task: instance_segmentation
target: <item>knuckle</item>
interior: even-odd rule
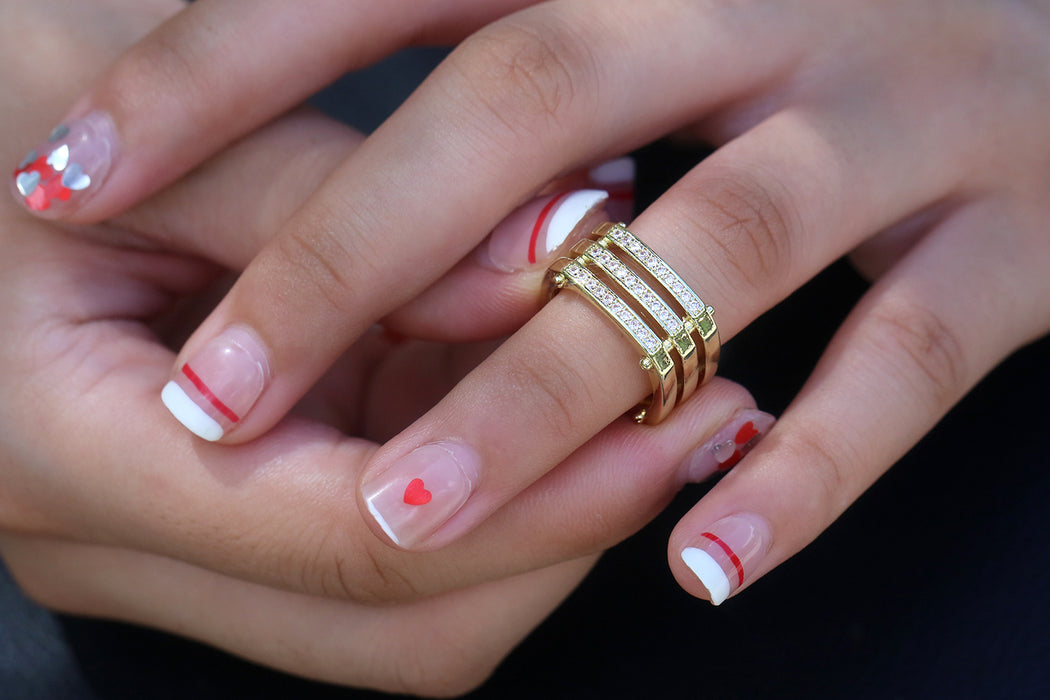
[[[589,385],[579,370],[553,352],[530,352],[506,368],[505,385],[510,394],[507,398],[518,405],[522,414],[533,416],[540,422],[540,428],[557,443],[568,441],[579,432],[577,409],[579,405],[596,405],[594,397],[590,395]]]
[[[183,118],[193,123],[196,105],[215,105],[214,100],[205,99],[214,89],[208,84],[214,72],[200,70],[200,61],[196,53],[196,42],[179,40],[162,32],[135,46],[120,60],[114,64],[101,90],[100,98],[103,102],[116,105],[119,111],[130,114],[141,112],[143,104],[165,104],[167,110],[176,109]]]
[[[513,131],[528,134],[548,132],[562,122],[564,110],[580,98],[586,87],[596,81],[597,72],[595,59],[577,31],[552,20],[542,24],[508,20],[491,25],[464,42],[462,48],[450,57],[450,66],[460,74],[468,86],[467,94],[479,102],[496,124],[501,124]]]
[[[283,271],[278,277],[286,283],[298,287],[295,298],[315,300],[323,303],[340,316],[350,315],[357,305],[354,298],[355,280],[363,279],[362,267],[367,266],[366,257],[352,251],[344,240],[340,231],[333,230],[331,226],[293,226],[275,240],[275,255],[269,259]]]
[[[911,386],[915,386],[932,401],[935,408],[944,408],[954,403],[968,382],[969,374],[964,346],[957,334],[936,313],[921,305],[909,302],[896,302],[874,311],[874,323],[870,324],[866,340],[875,352],[883,354],[887,371],[903,372],[902,380]],[[918,374],[919,384],[915,384],[914,372]],[[899,362],[903,354],[906,363]]]
[[[849,440],[835,436],[828,428],[818,430],[797,431],[785,434],[777,446],[787,460],[805,470],[806,478],[804,482],[809,498],[805,505],[806,509],[818,516],[817,521],[827,523],[835,519],[852,502],[856,488],[858,457],[847,446],[851,444]]]
[[[397,691],[424,697],[445,698],[460,697],[480,687],[491,675],[500,659],[489,645],[482,649],[474,649],[469,640],[458,639],[451,634],[441,634],[439,629],[430,628],[423,634],[416,635],[408,641],[409,649],[404,649],[394,656],[392,674]]]
[[[791,260],[793,235],[799,228],[799,220],[788,195],[781,187],[769,184],[758,176],[736,173],[712,178],[691,185],[676,214],[694,230],[706,232],[722,262],[734,273],[733,288],[744,286],[746,291],[760,289],[767,293],[769,289],[781,286],[786,280]]]

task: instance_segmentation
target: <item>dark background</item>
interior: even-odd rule
[[[1050,492],[1050,340],[1042,340],[1004,363],[813,545],[720,609],[687,596],[673,581],[666,564],[666,540],[674,524],[707,487],[690,487],[649,527],[609,553],[570,599],[518,648],[474,698],[914,698],[1050,698],[1050,551],[1047,522]],[[378,695],[311,683],[263,669],[198,644],[130,626],[51,615],[25,600],[0,568],[0,700],[291,698],[370,698]],[[840,262],[733,340],[724,354],[722,374],[748,385],[764,409],[780,413],[801,385],[837,325],[866,285]],[[365,131],[374,128],[441,57],[441,51],[415,49],[342,81],[315,101]],[[647,204],[703,155],[658,143],[639,152],[639,205]],[[796,334],[799,317],[806,319],[806,337]]]

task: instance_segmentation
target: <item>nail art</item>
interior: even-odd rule
[[[396,461],[386,470],[362,484],[362,492],[370,514],[394,543],[407,548],[420,544],[460,510],[477,486],[479,458],[473,449],[465,445],[451,442],[438,442],[422,446]]]
[[[761,439],[770,431],[776,420],[773,415],[754,409],[742,409],[711,438],[705,443],[691,452],[683,461],[683,467],[688,482],[699,483],[719,472],[728,471],[756,446]]]
[[[610,220],[628,223],[633,219],[635,199],[636,163],[630,155],[602,163],[588,171],[588,179],[595,187],[606,190],[609,194],[609,200],[606,207]]]
[[[487,244],[481,248],[481,261],[483,265],[507,272],[517,271],[540,265],[545,266],[561,251],[565,251],[576,241],[584,236],[605,217],[597,215],[610,196],[603,190],[588,189],[564,192],[537,198],[520,207],[505,218],[489,236]]]
[[[109,116],[103,112],[94,111],[77,120],[55,127],[45,143],[30,151],[14,171],[12,183],[13,193],[30,210],[49,217],[55,217],[81,204],[102,185],[116,157],[117,141],[115,126]]]
[[[742,586],[768,551],[771,540],[769,527],[765,519],[751,513],[739,513],[720,519],[699,535],[695,546],[685,548],[681,553],[682,560],[697,577],[707,590],[711,601],[715,605],[719,605]]]
[[[176,419],[197,436],[209,441],[219,440],[242,420],[258,399],[269,379],[268,361],[261,345],[252,333],[240,327],[231,327],[221,333],[203,347],[187,362],[181,366],[162,391],[162,401]]]

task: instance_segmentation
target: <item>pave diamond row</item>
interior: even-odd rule
[[[609,312],[646,352],[651,355],[662,349],[662,342],[641,318],[603,283],[576,261],[565,266],[562,272],[579,287],[586,290]]]
[[[681,319],[675,313],[648,285],[617,258],[602,246],[595,242],[586,251],[586,255],[593,260],[610,275],[615,278],[641,303],[648,313],[658,320],[661,326],[672,336],[676,335],[684,329],[684,325]]]
[[[619,225],[612,228],[606,236],[614,241],[623,249],[630,253],[648,272],[661,281],[691,317],[696,317],[705,312],[705,304],[664,261],[645,244],[623,227]]]

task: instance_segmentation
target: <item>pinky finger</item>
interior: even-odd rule
[[[685,590],[717,605],[808,545],[890,466],[910,449],[981,377],[1017,347],[1047,331],[1050,251],[1035,216],[1026,219],[986,201],[961,209],[930,233],[869,291],[839,330],[807,384],[765,441],[682,519],[671,536],[668,555],[673,574]]]

